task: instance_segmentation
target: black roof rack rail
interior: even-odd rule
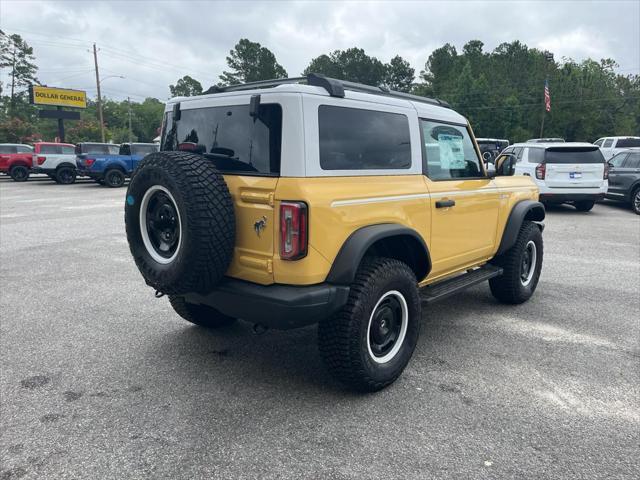
[[[284,84],[305,83],[309,85],[323,87],[331,96],[338,97],[345,97],[344,90],[367,93],[385,96],[450,108],[450,105],[444,101],[401,92],[393,91],[383,86],[374,86],[332,78],[320,74],[310,73],[305,77],[296,77],[250,82],[244,84],[234,85],[224,87],[216,86],[212,86],[202,94],[208,94],[266,88],[269,88]]]

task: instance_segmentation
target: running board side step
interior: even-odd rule
[[[421,299],[423,304],[430,304],[448,297],[468,288],[503,274],[503,269],[499,267],[489,264],[487,264],[481,267],[450,279],[444,280],[429,286],[425,287],[421,290]]]

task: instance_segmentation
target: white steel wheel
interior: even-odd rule
[[[393,290],[386,293],[378,300],[370,316],[367,329],[367,346],[369,355],[373,361],[379,364],[383,364],[392,360],[400,350],[406,336],[409,317],[407,303],[403,295],[398,290]]]
[[[171,263],[178,255],[182,242],[183,233],[181,217],[174,197],[168,189],[160,185],[152,185],[145,193],[141,202],[139,217],[141,237],[147,253],[157,262],[165,265]]]

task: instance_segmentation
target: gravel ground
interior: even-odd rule
[[[640,467],[640,218],[625,207],[606,202],[584,215],[567,206],[548,211],[543,274],[536,295],[522,307],[496,304],[485,284],[424,310],[421,337],[413,359],[398,382],[378,394],[358,395],[347,392],[327,374],[317,353],[315,328],[253,335],[251,325],[241,324],[213,333],[187,324],[172,311],[166,298],[156,299],[139,274],[128,252],[123,223],[124,189],[110,189],[86,182],[64,187],[42,179],[20,184],[0,178],[0,323],[1,370],[0,479],[29,478],[133,479],[138,478],[355,478],[636,478]]]

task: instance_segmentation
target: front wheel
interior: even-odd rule
[[[574,203],[574,207],[579,211],[583,212],[587,212],[591,210],[594,206],[595,202],[591,200],[586,200],[588,201],[579,201]]]
[[[104,175],[104,184],[109,187],[114,188],[118,188],[123,186],[125,182],[125,175],[121,170],[117,169],[109,169]]]
[[[55,176],[55,181],[59,184],[73,184],[76,179],[76,170],[73,168],[64,166],[57,169]]]
[[[489,279],[491,292],[496,299],[506,304],[519,304],[528,300],[534,293],[538,283],[541,272],[543,257],[543,242],[540,227],[535,223],[525,220],[522,225],[515,244],[503,254],[495,258],[492,263],[503,268],[503,275]]]
[[[318,327],[319,347],[321,355],[332,374],[348,387],[361,391],[377,391],[394,382],[400,375],[410,360],[418,340],[421,315],[421,303],[415,273],[405,264],[395,259],[375,257],[364,260],[351,287],[347,304],[334,316],[321,322]]]
[[[230,325],[234,323],[237,319],[225,315],[213,308],[203,305],[189,303],[181,296],[169,296],[169,300],[176,313],[186,320],[194,324],[207,328],[218,328]]]
[[[632,209],[636,214],[640,215],[640,187],[638,187],[632,192],[631,199],[631,205]]]
[[[17,182],[23,182],[28,180],[30,172],[28,168],[22,165],[17,165],[12,167],[9,173],[12,179]]]

